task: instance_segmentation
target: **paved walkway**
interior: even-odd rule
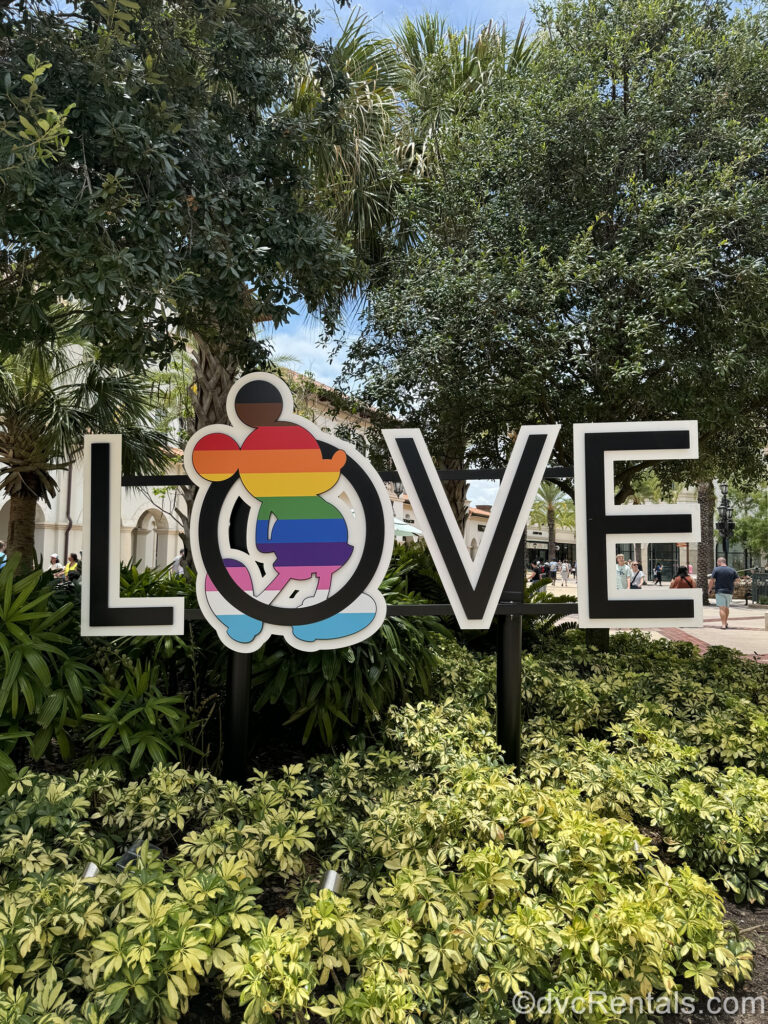
[[[703,627],[682,629],[674,627],[647,630],[652,637],[693,643],[703,651],[712,646],[725,646],[730,647],[755,660],[768,663],[768,630],[765,625],[768,606],[745,605],[744,600],[737,600],[731,607],[728,630],[721,630],[719,615],[714,603],[704,606],[704,623]],[[578,586],[572,583],[564,588],[558,579],[556,586],[550,588],[552,593],[577,598]]]
[[[703,627],[681,629],[676,627],[662,628],[652,632],[667,639],[692,642],[702,650],[718,645],[730,647],[755,660],[768,663],[768,629],[766,629],[766,617],[768,606],[745,606],[743,601],[732,604],[727,630],[721,629],[718,611],[714,605],[704,605],[704,623]]]

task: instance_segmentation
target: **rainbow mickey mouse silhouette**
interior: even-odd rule
[[[233,384],[226,403],[230,425],[205,427],[191,438],[184,453],[187,471],[198,487],[191,519],[191,544],[198,572],[198,598],[202,612],[228,647],[245,652],[257,649],[274,633],[282,634],[288,643],[301,649],[332,648],[355,643],[379,629],[387,608],[378,588],[387,567],[393,532],[391,508],[375,471],[351,444],[317,429],[313,423],[293,414],[293,398],[287,386],[274,375],[256,372]],[[233,547],[230,527],[238,499],[248,507],[246,538]],[[374,537],[362,510],[375,517]]]

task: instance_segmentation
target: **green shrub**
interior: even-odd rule
[[[103,665],[104,676],[88,703],[94,710],[82,714],[83,721],[93,723],[93,727],[84,737],[85,748],[91,752],[88,758],[105,767],[124,768],[132,775],[160,761],[178,761],[181,751],[194,749],[186,738],[191,726],[184,707],[183,697],[164,694],[158,684],[159,666],[132,662],[126,658],[114,665]]]
[[[302,721],[304,726],[302,740],[305,744],[315,733],[328,746],[380,721],[382,715],[391,704],[419,698],[428,693],[437,665],[436,644],[449,632],[433,617],[395,617],[385,620],[380,630],[366,640],[351,647],[316,652],[296,651],[279,638],[272,639],[253,656],[253,679],[257,691],[256,710],[260,711],[268,705],[279,705],[287,722]],[[390,572],[380,587],[389,604],[417,603],[417,595],[411,594],[397,572]]]
[[[84,693],[96,674],[85,662],[70,650],[71,623],[68,619],[72,605],[51,608],[52,585],[40,570],[16,579],[12,562],[0,575],[0,650],[2,673],[0,688],[0,787],[6,785],[15,766],[11,757],[20,740],[27,740],[30,756],[38,759],[47,751],[53,737],[66,757],[71,744],[71,731],[80,714]]]
[[[249,1024],[325,1018],[362,1024],[481,1024],[512,1019],[508,998],[519,989],[560,998],[595,990],[627,999],[689,986],[709,994],[715,985],[733,985],[750,973],[750,948],[724,919],[722,901],[713,886],[684,865],[671,869],[657,858],[652,841],[629,820],[611,815],[565,779],[521,778],[501,761],[488,709],[491,667],[444,640],[439,658],[446,672],[444,700],[389,709],[379,742],[358,738],[346,753],[283,769],[275,778],[260,772],[244,787],[173,767],[154,767],[147,778],[122,785],[114,772],[90,769],[64,781],[24,771],[0,803],[2,902],[0,909],[0,992],[29,1017],[48,1001],[69,1021],[144,1024],[181,1020],[192,1006],[208,1020],[239,1012]],[[318,892],[319,879],[329,866],[343,873],[343,894]],[[118,872],[115,861],[128,841],[146,840],[135,863]],[[585,1020],[607,1024],[617,1018],[597,1006]],[[79,877],[90,859],[103,873],[87,881]],[[609,754],[609,741],[580,738],[582,742]],[[558,757],[568,754],[567,738],[557,734]]]
[[[638,635],[613,637],[610,655],[587,649],[582,635],[573,634],[536,658],[526,658],[524,695],[529,714],[525,737],[527,758],[523,776],[540,785],[574,787],[594,810],[633,819],[660,829],[669,850],[721,885],[738,901],[765,903],[768,896],[768,781],[766,777],[768,742],[768,669],[727,650],[715,648],[701,656],[692,645],[653,641]]]

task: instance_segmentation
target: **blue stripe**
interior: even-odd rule
[[[257,520],[256,531],[256,540],[258,545],[271,542],[286,543],[319,542],[346,542],[348,538],[348,533],[346,521],[342,517],[338,519],[282,519],[275,521],[270,539],[268,520]]]

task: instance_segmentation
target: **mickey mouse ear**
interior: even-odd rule
[[[234,402],[236,415],[243,424],[252,427],[264,426],[275,423],[279,418],[283,409],[282,397],[277,387],[267,381],[261,380],[255,380],[243,384],[236,393]]]

